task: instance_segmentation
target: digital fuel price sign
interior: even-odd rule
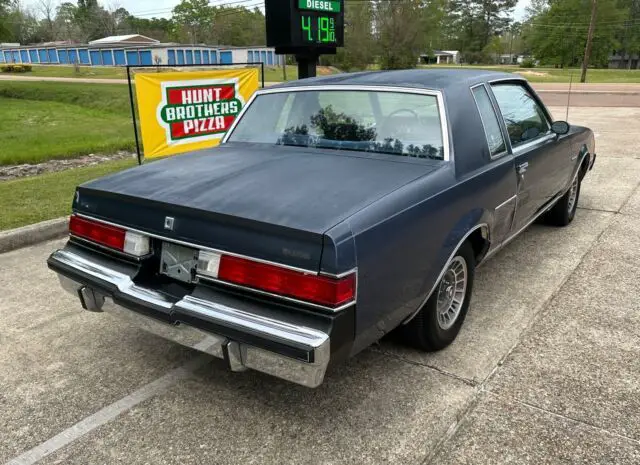
[[[265,4],[267,27],[267,45],[275,47],[277,53],[303,53],[314,52],[318,54],[325,53],[335,53],[336,47],[342,46],[344,41],[344,0],[266,0]]]

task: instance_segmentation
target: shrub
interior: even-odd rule
[[[3,72],[10,73],[21,73],[28,72],[32,71],[32,66],[27,64],[22,65],[20,64],[6,64],[8,65],[4,65],[0,66],[0,70]]]
[[[521,63],[520,64],[520,68],[535,68],[536,66],[536,64],[534,60],[532,59],[526,59]]]

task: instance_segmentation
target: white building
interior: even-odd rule
[[[432,54],[421,54],[419,58],[419,63],[426,64],[460,64],[460,51],[454,51],[434,50]]]

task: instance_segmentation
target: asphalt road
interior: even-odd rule
[[[130,327],[107,315],[79,311],[79,303],[63,292],[45,265],[46,256],[63,242],[55,241],[0,255],[0,348],[0,463],[252,464],[475,464],[640,463],[640,246],[640,157],[636,142],[640,134],[640,108],[573,108],[570,121],[592,126],[597,134],[598,160],[583,186],[576,221],[564,229],[534,225],[478,270],[470,313],[456,342],[443,352],[428,355],[387,340],[332,370],[320,388],[309,390],[253,372],[228,373],[219,362]]]
[[[577,83],[572,85],[571,98],[568,98],[569,91],[569,84],[561,83],[533,83],[534,88],[539,92],[546,105],[551,106],[566,106],[569,102],[572,107],[640,107],[640,84],[583,84]],[[128,80],[120,79],[102,79],[80,78],[48,77],[18,76],[0,76],[0,80],[37,81],[65,82],[111,84],[126,84]],[[272,82],[266,82],[267,86],[277,84]]]

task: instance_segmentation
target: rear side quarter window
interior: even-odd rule
[[[502,131],[500,127],[499,120],[491,101],[487,89],[483,84],[472,88],[472,92],[481,117],[491,157],[495,158],[506,152],[506,143]]]

